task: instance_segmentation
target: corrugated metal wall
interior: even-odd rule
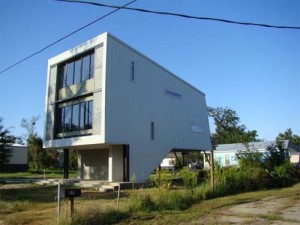
[[[113,37],[109,36],[107,46],[106,93],[106,123],[105,130],[107,143],[124,144],[130,144],[130,170],[131,174],[141,178],[148,175],[153,169],[171,149],[175,148],[179,149],[210,150],[211,148],[209,127],[204,94],[192,87],[141,54],[127,46]],[[191,128],[191,124],[197,124],[201,129],[200,133],[192,132]],[[134,62],[134,73],[135,80],[131,82],[131,62]],[[154,140],[151,139],[151,122],[154,122]],[[169,94],[165,93],[167,89]]]

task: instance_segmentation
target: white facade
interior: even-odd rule
[[[135,176],[137,180],[144,180],[172,149],[189,150],[211,150],[210,136],[205,98],[203,93],[171,73],[145,56],[108,33],[103,34],[49,60],[48,65],[48,76],[46,100],[46,115],[44,148],[50,148],[78,149],[80,154],[79,167],[79,177],[85,179],[102,179],[112,181],[119,181],[124,180],[124,170],[128,171],[128,178]],[[93,52],[93,77],[84,81],[66,86],[60,84],[61,67],[74,58],[78,57],[78,61],[83,58],[86,52]],[[85,130],[65,132],[58,132],[56,124],[62,119],[58,119],[58,112],[66,112],[68,118],[68,110],[72,104],[72,113],[77,115],[74,109],[83,108],[82,104],[92,100],[92,126]]]

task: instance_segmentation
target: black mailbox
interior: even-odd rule
[[[65,189],[65,197],[68,198],[79,197],[81,194],[81,189]]]

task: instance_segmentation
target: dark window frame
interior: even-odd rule
[[[90,100],[86,101],[77,101],[71,104],[65,106],[59,107],[58,106],[56,117],[57,124],[56,129],[56,134],[65,134],[73,132],[79,132],[89,130],[93,128],[93,100]],[[83,123],[81,122],[82,118],[83,119]],[[75,116],[76,114],[76,118],[72,118]],[[83,124],[83,127],[80,126]],[[66,121],[69,120],[71,121]]]
[[[65,61],[58,66],[59,70],[58,74],[59,76],[59,89],[83,82],[90,79],[94,78],[94,51],[89,51],[91,52],[86,53],[70,59],[70,60]],[[77,71],[75,65],[79,60],[80,62],[80,67]],[[85,66],[84,68],[85,63],[87,63],[88,71],[87,74],[84,70]],[[89,57],[88,62],[84,60],[87,56]],[[79,70],[79,72],[78,77],[76,77],[76,75]],[[69,72],[73,73],[71,74],[71,76]],[[72,68],[69,67],[71,66]]]

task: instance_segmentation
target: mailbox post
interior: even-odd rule
[[[65,189],[65,198],[69,198],[69,202],[70,206],[71,217],[73,217],[74,213],[74,197],[79,197],[81,194],[81,189]]]

